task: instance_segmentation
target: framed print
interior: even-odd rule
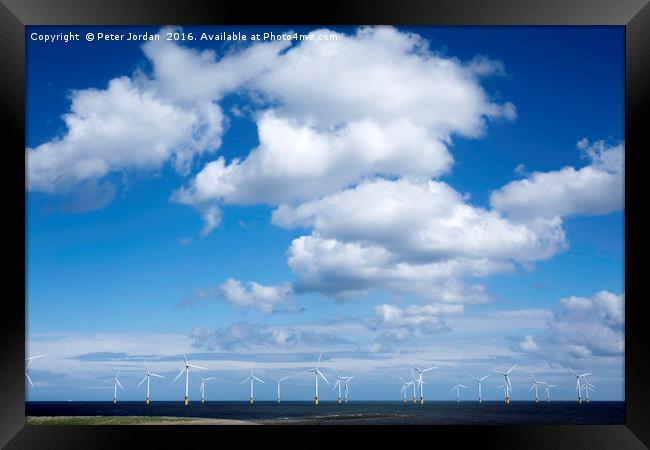
[[[8,133],[11,250],[25,265],[8,264],[12,289],[3,330],[2,444],[9,448],[114,448],[143,440],[175,445],[225,436],[282,440],[285,433],[307,440],[331,438],[329,428],[372,438],[443,435],[464,444],[506,448],[644,448],[649,444],[646,333],[634,268],[641,234],[632,222],[648,102],[649,7],[646,2],[480,2],[331,2],[318,16],[287,4],[262,6],[222,3],[27,1],[2,1],[3,114]]]

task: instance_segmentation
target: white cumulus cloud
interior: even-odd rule
[[[478,77],[498,70],[499,64],[484,58],[465,64],[455,59],[438,56],[430,51],[427,41],[416,34],[399,31],[391,27],[360,28],[353,34],[336,33],[339,38],[325,45],[307,39],[268,60],[268,67],[251,78],[241,88],[258,101],[262,110],[255,115],[260,144],[244,158],[226,162],[222,157],[210,163],[186,186],[178,190],[172,198],[192,206],[214,201],[230,204],[280,203],[304,201],[334,193],[366,178],[378,175],[427,179],[441,175],[451,168],[453,159],[448,149],[453,134],[476,137],[483,133],[487,119],[514,119],[516,115],[514,105],[491,103]],[[328,30],[316,30],[312,33],[333,33]],[[262,109],[271,104],[273,109]]]
[[[591,144],[586,138],[578,142],[578,147],[590,161],[590,164],[579,169],[572,167],[565,167],[557,171],[543,172],[535,172],[524,179],[511,182],[491,194],[490,203],[493,208],[505,212],[511,217],[521,220],[528,220],[532,218],[549,218],[579,215],[594,215],[605,214],[622,209],[624,201],[624,144],[610,145],[601,140]]]
[[[520,345],[521,350],[529,352],[540,351],[555,360],[566,362],[578,359],[619,356],[624,354],[624,308],[625,296],[606,291],[599,291],[589,297],[573,296],[561,299],[554,311],[552,317],[548,319],[544,333],[535,337],[527,335]]]
[[[254,282],[250,282],[248,289],[242,285],[240,281],[230,278],[220,285],[220,293],[228,302],[238,307],[249,308],[256,308],[267,314],[284,311],[296,311],[297,307],[291,303],[291,299],[293,292],[291,285],[287,283],[275,286],[267,286]]]
[[[378,333],[375,344],[379,344],[390,348],[391,344],[408,340],[417,334],[436,334],[451,331],[442,317],[460,314],[464,311],[463,305],[436,304],[418,305],[412,305],[405,308],[401,308],[395,305],[383,304],[375,307],[375,315],[366,321],[366,326]]]
[[[481,277],[513,269],[517,263],[525,264],[549,258],[566,247],[565,236],[559,219],[532,221],[526,224],[512,222],[497,212],[475,207],[446,183],[434,181],[418,182],[402,179],[393,181],[377,179],[320,199],[295,206],[282,205],[273,214],[273,224],[289,228],[298,227],[312,229],[312,234],[295,238],[288,252],[288,263],[297,277],[296,287],[300,291],[318,291],[331,295],[351,293],[375,288],[387,290],[397,294],[415,294],[434,301],[472,303],[486,302],[489,297],[481,285],[466,286],[462,278]]]
[[[67,129],[65,135],[26,150],[28,187],[33,190],[55,193],[69,192],[80,182],[101,178],[112,172],[133,169],[149,170],[158,169],[167,161],[173,160],[179,170],[184,169],[192,155],[214,150],[219,146],[222,129],[222,115],[218,106],[205,102],[185,108],[160,99],[150,90],[127,77],[111,79],[106,89],[89,89],[72,92],[70,111],[63,116]]]

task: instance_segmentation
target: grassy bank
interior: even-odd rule
[[[28,416],[26,419],[26,425],[250,425],[254,422],[238,420],[205,418],[167,417],[163,416],[159,417],[143,416],[37,416]]]

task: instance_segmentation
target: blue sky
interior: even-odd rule
[[[253,359],[263,376],[297,372],[324,350],[326,367],[356,375],[352,395],[359,399],[399,398],[398,373],[405,377],[410,363],[438,365],[426,387],[429,398],[449,399],[453,376],[466,377],[520,363],[512,398],[527,399],[529,372],[558,386],[555,398],[575,397],[568,364],[593,371],[598,398],[623,399],[623,286],[624,32],[622,27],[426,27],[377,29],[280,27],[235,28],[183,27],[185,33],[292,31],[335,36],[337,41],[268,41],[224,44],[212,41],[166,41],[159,27],[29,27],[27,31],[27,272],[28,354],[49,354],[33,362],[30,400],[110,398],[100,387],[119,367],[129,384],[123,398],[138,399],[143,354],[156,372],[174,376],[185,352],[220,378],[210,390],[214,399],[246,399],[246,389],[233,389]],[[162,41],[84,41],[87,33],[159,33]],[[285,387],[286,398],[310,398],[309,379],[302,375]],[[70,31],[81,34],[80,42],[42,43],[29,37]],[[159,383],[159,398],[172,399],[181,395],[181,384]],[[258,398],[272,398],[275,390],[263,385]],[[486,395],[499,397],[496,380]]]

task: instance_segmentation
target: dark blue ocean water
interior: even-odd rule
[[[575,402],[512,402],[508,407],[501,402],[485,402],[481,404],[474,402],[429,402],[422,406],[397,402],[351,402],[347,404],[338,404],[334,402],[323,402],[317,406],[310,402],[257,402],[251,405],[246,402],[191,402],[187,407],[180,402],[160,402],[147,405],[142,402],[119,402],[115,405],[111,402],[26,402],[26,416],[168,416],[220,418],[257,421],[276,420],[290,422],[352,424],[565,424],[623,424],[625,420],[625,402],[592,402],[580,405]]]

